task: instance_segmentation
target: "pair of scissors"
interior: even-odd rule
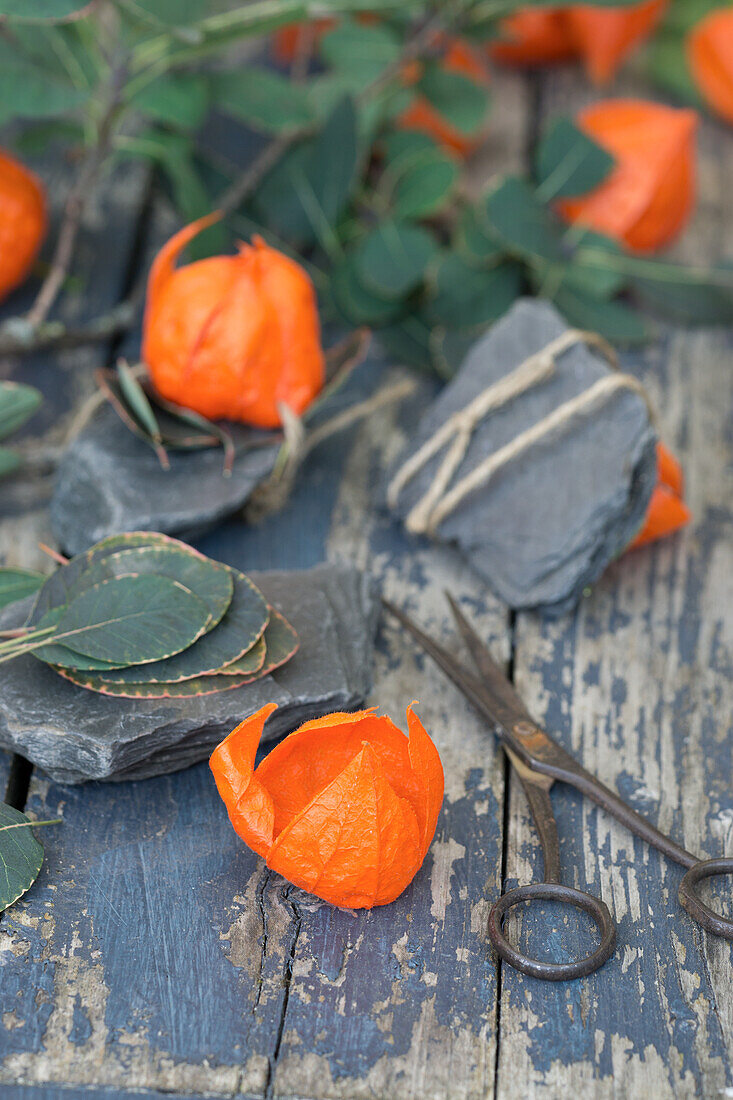
[[[561,884],[558,832],[549,793],[555,779],[565,782],[589,797],[638,836],[687,869],[679,888],[679,903],[695,921],[712,934],[733,940],[733,921],[712,911],[695,892],[695,886],[708,877],[733,873],[733,857],[700,860],[664,834],[584,768],[534,721],[517,693],[454,600],[447,595],[456,624],[475,665],[475,671],[464,666],[451,651],[436,642],[395,605],[383,599],[386,609],[397,618],[485,718],[489,720],[522,784],[540,840],[544,862],[544,881],[507,890],[491,907],[488,924],[489,937],[499,956],[522,973],[545,980],[568,980],[589,975],[605,963],[614,952],[617,934],[610,912],[602,900],[586,892]],[[583,959],[561,963],[539,961],[522,954],[505,938],[503,920],[512,906],[534,900],[549,900],[569,904],[587,913],[596,923],[601,939],[598,949]]]

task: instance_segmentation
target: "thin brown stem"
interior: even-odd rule
[[[102,342],[128,330],[136,318],[139,295],[133,295],[85,325],[77,327],[67,326],[61,321],[45,321],[35,326],[29,323],[29,318],[11,318],[0,327],[0,356],[25,354],[51,348],[59,350]]]

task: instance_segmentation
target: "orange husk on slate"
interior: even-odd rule
[[[480,144],[483,136],[481,132],[466,135],[453,125],[423,96],[417,96],[413,103],[398,117],[397,124],[402,129],[419,131],[428,135],[449,151],[460,157],[469,156]],[[488,71],[477,51],[467,42],[455,38],[448,40],[440,65],[447,71],[465,76],[479,84],[488,86]],[[419,62],[414,62],[405,68],[404,79],[407,85],[417,82],[422,70]]]
[[[212,420],[228,419],[270,429],[281,425],[280,403],[301,415],[324,386],[325,360],[320,338],[320,325],[313,285],[303,268],[255,235],[251,245],[241,244],[238,255],[209,257],[176,269],[177,258],[193,237],[221,216],[216,212],[180,230],[159,252],[150,271],[144,322],[142,354],[155,387],[162,397]]]
[[[733,5],[713,12],[697,23],[688,36],[686,49],[689,66],[695,84],[710,107],[729,122],[733,123]]]
[[[565,9],[553,8],[548,10],[521,10],[503,19],[499,25],[500,39],[489,44],[488,51],[492,60],[508,65],[527,66],[557,63],[569,60],[576,55],[575,43],[569,32]]]
[[[580,113],[576,119],[580,127],[614,156],[616,164],[607,180],[587,195],[557,202],[557,209],[566,220],[579,223],[624,243],[636,252],[651,252],[671,242],[681,231],[689,219],[695,200],[695,161],[694,138],[698,115],[690,109],[679,110],[656,103],[631,99],[610,99],[595,104]]]
[[[670,534],[686,525],[690,520],[691,514],[683,499],[684,483],[681,466],[665,445],[660,442],[657,446],[657,471],[658,481],[651,498],[643,526],[630,545],[628,549],[635,549]]]
[[[596,85],[603,85],[610,81],[625,58],[647,37],[651,34],[668,4],[668,0],[647,0],[631,7],[616,8],[600,7],[592,5],[580,5],[567,8],[565,16],[569,36],[573,42],[577,53],[582,58],[587,74]]]
[[[47,230],[47,218],[45,193],[38,179],[22,163],[5,151],[0,150],[0,300],[4,297],[26,278],[35,260]]]
[[[444,780],[438,751],[411,707],[407,708],[408,738],[387,717],[375,715],[373,708],[351,714],[336,713],[305,723],[272,750],[255,770],[254,763],[264,724],[277,705],[271,704],[244,721],[214,750],[209,763],[235,832],[274,869],[297,886],[333,904],[351,908],[369,908],[391,902],[405,890],[420,867],[434,835],[443,796]]]

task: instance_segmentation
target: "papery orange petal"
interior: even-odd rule
[[[581,128],[614,156],[616,164],[607,180],[587,195],[557,202],[557,209],[568,221],[575,221],[623,242],[637,251],[652,251],[670,242],[686,224],[694,204],[695,188],[694,134],[698,118],[694,111],[671,108],[657,103],[628,99],[611,99],[595,104],[579,114],[577,121]]]
[[[420,833],[420,843],[423,856],[425,855],[433,839],[444,795],[444,775],[440,757],[433,742],[413,709],[415,702],[407,708],[407,718],[409,734],[409,745],[408,749],[410,761],[417,778],[418,802],[412,805],[416,812]]]
[[[334,904],[346,907],[369,907],[394,900],[410,882],[422,862],[418,825],[414,810],[407,801],[398,797],[387,782],[375,752],[367,743],[338,776],[318,794],[276,839],[267,858],[267,865],[295,884]]]
[[[175,269],[175,265],[181,252],[197,235],[212,224],[221,219],[222,211],[214,211],[184,227],[171,237],[162,247],[157,254],[151,266],[147,288],[148,302],[157,294]]]
[[[568,26],[577,48],[583,58],[588,74],[595,84],[605,84],[611,79],[627,55],[650,34],[661,17],[669,0],[646,0],[636,5],[617,9],[587,5],[572,6],[567,9]]]
[[[495,60],[503,64],[527,66],[560,62],[574,57],[576,53],[575,43],[570,33],[564,8],[558,8],[547,11],[521,10],[503,19],[499,26],[501,40],[489,43],[489,55]]]
[[[265,721],[278,705],[270,703],[239,724],[226,739],[219,744],[212,754],[209,762],[221,797],[225,804],[232,824],[236,832],[258,854],[266,856],[272,843],[275,814],[272,799],[253,772],[255,760]]]
[[[688,37],[686,47],[688,61],[694,81],[707,103],[727,121],[733,122],[733,5],[712,12],[694,26]]]
[[[652,495],[643,527],[627,549],[634,549],[670,534],[686,525],[691,520],[691,514],[684,502],[674,492],[664,485],[656,485]]]
[[[658,481],[665,485],[676,495],[681,498],[684,491],[684,477],[681,465],[676,458],[660,440],[657,444],[656,451]]]

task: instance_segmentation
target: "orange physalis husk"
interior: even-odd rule
[[[680,464],[667,448],[660,441],[657,445],[657,473],[658,481],[653,492],[643,526],[627,549],[634,549],[672,533],[687,524],[692,516],[683,499],[684,483]]]
[[[421,865],[433,838],[443,797],[444,779],[439,753],[410,705],[407,710],[409,739],[385,716],[375,715],[374,708],[353,713],[334,713],[305,723],[276,746],[255,770],[254,763],[265,720],[277,707],[271,703],[244,721],[214,750],[209,763],[235,831],[271,868],[299,887],[337,906],[365,909],[391,902],[405,890]]]
[[[583,60],[587,74],[595,84],[602,85],[610,81],[627,55],[650,34],[662,16],[669,0],[646,0],[641,3],[628,7],[612,8],[583,5],[568,7],[566,14],[568,31],[578,53]]]
[[[572,58],[576,55],[575,44],[569,32],[565,10],[560,7],[547,10],[521,10],[503,19],[499,26],[501,40],[489,43],[489,53],[492,59],[504,64],[526,66],[563,62]]]
[[[175,263],[182,250],[202,230],[221,216],[216,212],[182,229],[163,246],[153,263],[148,283],[143,335],[142,355],[160,396],[212,419],[231,419],[270,429],[282,423],[278,406],[283,404],[300,415],[324,385],[325,365],[315,293],[311,281],[302,267],[255,236],[251,245],[241,244],[237,256],[213,256],[176,269]]]
[[[461,157],[467,156],[480,145],[483,134],[465,134],[452,125],[424,96],[419,96],[399,116],[397,123],[400,128],[425,133],[447,149]],[[471,45],[459,39],[450,39],[440,64],[446,71],[460,74],[482,85],[488,85],[488,73],[483,61]],[[411,62],[403,71],[403,79],[406,84],[416,83],[421,73],[420,62]]]
[[[47,229],[46,203],[43,190],[38,180],[25,166],[7,153],[0,149],[0,299],[24,280],[35,259]]]
[[[616,164],[607,180],[587,195],[559,201],[557,207],[563,217],[623,242],[640,253],[653,251],[671,242],[680,232],[690,217],[695,197],[695,160],[694,137],[698,115],[690,109],[679,110],[651,102],[629,99],[610,99],[593,105],[579,114],[577,120],[580,127],[615,157]]]
[[[328,18],[315,20],[310,23],[299,23],[289,24],[280,28],[274,33],[272,41],[272,52],[276,61],[283,65],[292,64],[309,37],[311,46],[315,47],[322,36],[337,25],[337,20]]]
[[[713,12],[695,25],[687,40],[687,57],[694,81],[707,103],[726,120],[733,123],[733,5]]]

